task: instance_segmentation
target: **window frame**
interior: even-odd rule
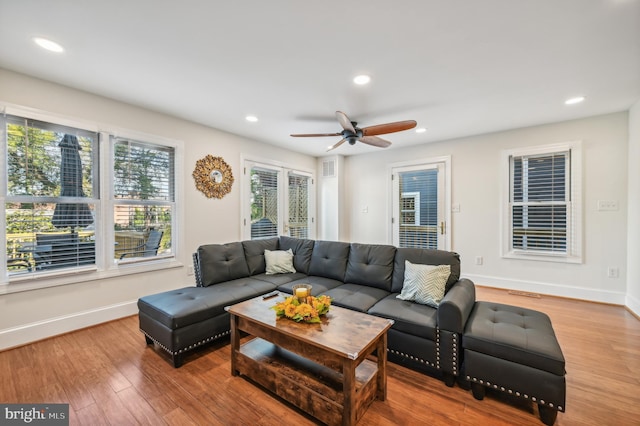
[[[117,277],[184,266],[178,259],[182,249],[182,240],[176,237],[176,229],[183,226],[184,197],[182,189],[184,180],[184,145],[182,141],[130,130],[105,126],[98,123],[13,104],[1,103],[0,108],[1,113],[57,125],[81,129],[98,134],[97,150],[99,159],[93,166],[98,168],[97,176],[99,192],[92,197],[96,200],[95,217],[95,265],[67,268],[56,271],[9,275],[6,261],[0,267],[0,294],[6,294]],[[113,257],[113,250],[108,249],[114,245],[115,240],[112,191],[112,175],[113,149],[110,143],[111,136],[118,136],[152,144],[168,146],[174,148],[174,197],[175,209],[172,215],[172,233],[171,254],[157,257],[145,262],[130,262],[118,264]],[[0,200],[5,206],[7,201],[7,147],[4,143],[0,150],[2,161],[0,180]],[[6,208],[0,215],[0,225],[6,229]],[[0,242],[0,250],[6,254],[6,236]],[[0,137],[6,138],[5,129],[0,129]]]
[[[387,214],[388,234],[388,243],[400,247],[399,234],[400,219],[396,217],[399,209],[396,203],[400,194],[400,179],[399,174],[403,172],[416,171],[426,169],[438,169],[438,207],[440,220],[438,222],[438,237],[437,250],[451,250],[452,244],[452,155],[442,155],[444,156],[430,157],[421,159],[392,163],[387,166],[387,172],[389,177],[387,192],[389,198]]]
[[[501,252],[501,257],[511,259],[542,261],[564,263],[582,263],[583,254],[582,235],[582,141],[565,142],[505,150],[502,153],[501,164],[502,168],[501,181],[502,186],[501,197],[501,231],[502,235]],[[514,157],[537,157],[562,153],[568,153],[565,174],[566,189],[569,199],[561,203],[549,201],[548,204],[566,204],[566,252],[558,252],[534,250],[513,247],[513,204],[523,204],[513,202],[514,175],[512,166]]]
[[[251,207],[250,203],[251,185],[251,169],[256,168],[271,171],[278,173],[278,221],[277,236],[288,235],[289,231],[288,225],[289,221],[288,186],[288,177],[290,173],[299,176],[305,176],[310,179],[308,191],[308,239],[315,239],[317,230],[316,216],[317,214],[315,201],[316,197],[315,170],[296,167],[287,163],[260,157],[248,156],[241,154],[240,163],[242,167],[241,182],[241,209],[240,232],[241,239],[251,240]]]
[[[167,206],[171,206],[171,234],[170,238],[171,244],[169,253],[164,253],[149,257],[135,257],[116,260],[113,254],[116,250],[109,250],[112,254],[108,255],[111,262],[119,267],[125,267],[131,264],[153,262],[164,259],[170,259],[175,257],[174,243],[176,224],[175,215],[178,207],[177,203],[177,199],[179,191],[176,190],[178,177],[177,166],[178,149],[172,141],[167,140],[154,136],[135,134],[131,132],[116,135],[110,134],[108,139],[110,160],[109,165],[110,176],[114,175],[115,152],[116,152],[115,146],[124,140],[139,146],[146,145],[150,147],[161,147],[173,149],[174,162],[173,167],[174,172],[172,193],[173,201],[165,201],[130,199],[124,199],[116,198],[114,187],[115,179],[109,179],[108,217],[110,220],[108,236],[113,241],[108,247],[112,248],[115,247],[115,227],[114,212],[116,205],[132,205]]]

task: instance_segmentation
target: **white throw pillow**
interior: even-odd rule
[[[437,308],[444,295],[446,283],[450,275],[451,268],[450,265],[436,265],[414,264],[406,259],[403,287],[397,298],[431,306]]]
[[[266,265],[266,275],[285,273],[294,273],[296,271],[293,265],[293,253],[291,249],[284,251],[275,251],[265,250],[264,254]]]

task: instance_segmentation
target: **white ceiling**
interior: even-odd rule
[[[410,145],[626,110],[640,98],[640,0],[326,0],[314,2],[290,0],[213,1],[209,0],[96,0],[0,0],[0,67],[112,98],[318,157],[339,138],[291,138],[289,133],[324,133],[341,131],[333,115],[337,109],[345,112],[362,127],[412,118],[429,131],[420,135],[411,130],[382,137],[394,142],[391,149]],[[63,45],[66,51],[60,55],[45,51],[33,44],[32,36],[45,36]],[[362,144],[344,145],[332,153],[348,155],[378,150]],[[369,86],[354,86],[351,78],[364,72],[373,78]],[[577,95],[587,96],[586,102],[571,106],[564,105],[564,99]],[[254,124],[244,120],[248,113],[260,119]]]

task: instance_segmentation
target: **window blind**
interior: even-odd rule
[[[6,140],[7,181],[5,211],[6,229],[6,248],[7,268],[10,273],[25,273],[95,264],[95,210],[98,202],[97,173],[98,134],[89,131],[15,116],[3,116],[1,121],[5,130]]]
[[[400,201],[399,224],[399,247],[430,248],[437,248],[438,216],[438,169],[425,169],[398,173]]]
[[[289,219],[288,223],[289,229],[289,236],[299,238],[309,238],[309,191],[310,177],[298,175],[289,172],[288,177],[289,205]]]
[[[257,239],[278,236],[278,181],[279,173],[273,170],[256,168],[251,168],[251,239]]]
[[[172,147],[115,137],[113,165],[113,197],[115,242],[114,255],[116,259],[125,258],[153,257],[152,252],[142,250],[155,230],[163,234],[161,244],[156,254],[170,253],[171,241],[171,227],[175,198],[175,149]]]
[[[511,197],[512,231],[512,248],[518,250],[558,253],[568,253],[568,219],[570,208],[570,190],[569,171],[570,152],[559,152],[541,155],[511,157],[512,184]]]

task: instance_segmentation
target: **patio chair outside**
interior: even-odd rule
[[[151,230],[149,234],[145,243],[133,248],[126,252],[120,254],[120,261],[126,257],[151,257],[156,256],[159,249],[161,240],[163,235],[163,231],[155,230]]]

